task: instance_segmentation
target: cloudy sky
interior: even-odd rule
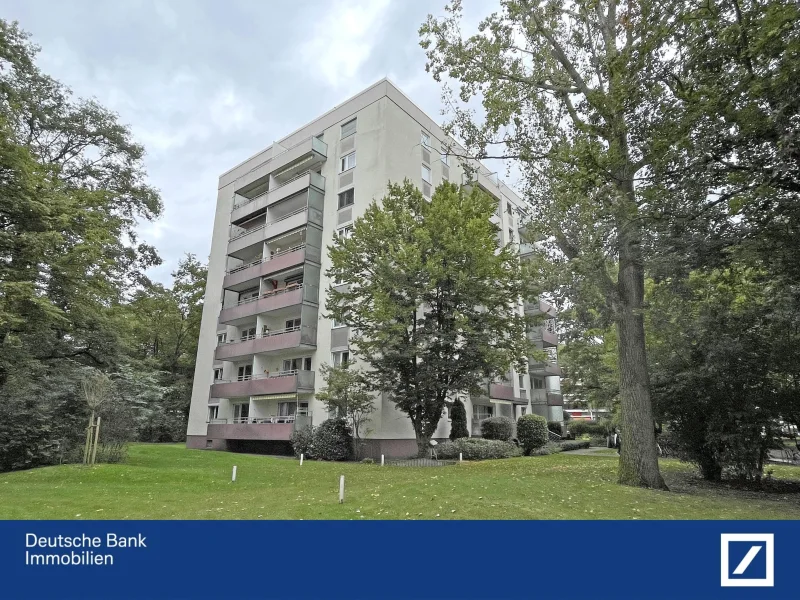
[[[147,150],[146,164],[151,183],[160,189],[166,210],[159,221],[141,226],[142,238],[157,247],[165,263],[150,273],[152,278],[167,283],[179,259],[189,251],[205,262],[209,253],[218,175],[386,75],[431,116],[441,122],[440,86],[424,71],[425,56],[418,44],[418,28],[429,13],[442,15],[445,0],[33,0],[0,0],[2,18],[19,21],[41,48],[39,67],[72,88],[77,96],[94,97],[117,113]],[[466,13],[470,25],[493,10],[492,0],[466,0]]]

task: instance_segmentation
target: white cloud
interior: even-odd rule
[[[353,88],[353,79],[361,66],[367,59],[372,49],[378,42],[380,26],[388,11],[390,0],[336,0],[329,7],[326,13],[314,19],[315,25],[309,36],[308,42],[299,49],[300,56],[311,76],[315,75],[321,78],[332,88]]]

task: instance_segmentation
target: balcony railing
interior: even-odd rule
[[[227,340],[218,344],[218,346],[222,346],[231,344],[235,344],[256,339],[268,338],[298,331],[300,331],[302,326],[298,325],[293,327],[276,330],[270,330],[260,333],[247,335],[234,339]],[[245,379],[239,379],[240,382]]]
[[[251,228],[247,229],[241,228],[234,226],[232,226],[231,236],[229,238],[229,242],[237,240],[246,236],[250,234],[261,230],[267,227],[268,223],[264,222],[264,223],[258,226]],[[236,227],[236,229],[232,228]]]
[[[219,379],[214,381],[214,383],[229,383],[234,382],[267,379],[274,379],[284,377],[292,377],[297,375],[299,371],[295,369],[296,370],[287,370],[274,373],[270,373],[250,375],[242,375],[232,379]]]
[[[289,284],[283,288],[267,291],[258,296],[254,296],[238,301],[236,306],[240,306],[246,304],[257,301],[263,298],[276,296],[282,294],[298,290],[303,288],[303,283],[294,284]]]

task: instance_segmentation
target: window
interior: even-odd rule
[[[449,156],[447,153],[443,152],[441,154],[441,161],[444,165],[449,166]]]
[[[508,215],[513,215],[513,210],[512,206],[510,202],[507,202],[506,205],[506,211]]]
[[[356,166],[356,152],[351,152],[341,158],[340,172],[344,172],[353,168]]]
[[[219,409],[218,405],[208,406],[208,422],[218,419]]]
[[[349,351],[341,351],[337,352],[332,352],[332,362],[334,366],[340,366],[349,362]]]
[[[285,321],[285,329],[288,330],[292,330],[296,328],[300,329],[301,323],[301,319],[299,318],[295,318],[297,319],[290,319]]]
[[[544,379],[540,378],[532,378],[533,384],[534,389],[544,389],[545,385]]]
[[[247,422],[249,415],[249,404],[234,404],[234,422]]]
[[[524,416],[526,414],[527,408],[528,407],[523,406],[521,407],[520,408],[520,412],[521,416]]]
[[[345,323],[334,318],[332,321],[332,329],[344,327],[348,326]]]
[[[240,341],[246,341],[255,338],[256,332],[256,327],[250,328],[242,328],[241,333]]]
[[[278,406],[278,416],[290,416],[295,415],[297,406],[297,402],[280,402]]]
[[[354,188],[352,188],[343,192],[339,193],[338,198],[338,210],[354,204]]]
[[[348,226],[344,227],[337,230],[337,237],[343,239],[347,239],[351,236],[353,229],[353,225]]]
[[[303,360],[303,370],[307,371],[311,371],[312,369],[312,358],[310,357],[304,357]]]
[[[227,337],[227,333],[218,333],[217,335],[217,339],[218,345],[220,345],[226,343]]]
[[[509,242],[514,242],[514,232],[512,228],[509,228],[508,233],[508,238]]]
[[[341,138],[345,138],[356,133],[357,118],[355,118],[345,123],[341,127]]]
[[[223,369],[221,368],[215,368],[213,371],[213,377],[214,381],[218,381],[222,379],[223,373]]]
[[[429,148],[431,147],[431,143],[430,134],[422,130],[421,135],[421,144],[425,147]]]
[[[473,421],[478,420],[483,420],[489,418],[493,416],[493,406],[479,405],[473,405]]]
[[[422,179],[424,182],[431,183],[431,168],[425,165],[422,165],[421,169],[422,175]]]
[[[299,284],[303,283],[304,274],[302,272],[297,274],[288,276],[285,277],[284,282],[287,287],[293,284]]]
[[[252,376],[252,365],[246,365],[238,367],[238,374],[237,379],[240,381],[250,380]]]
[[[518,377],[519,381],[519,388],[521,389],[525,389],[524,377],[523,375],[519,375]]]

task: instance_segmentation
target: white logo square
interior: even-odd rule
[[[721,534],[721,587],[774,587],[774,534]],[[757,544],[753,544],[743,558],[735,565],[729,565],[729,542],[760,542]],[[748,568],[757,557],[765,562],[765,576],[756,578],[731,577],[746,574]],[[764,550],[764,557],[760,557],[762,546]]]

